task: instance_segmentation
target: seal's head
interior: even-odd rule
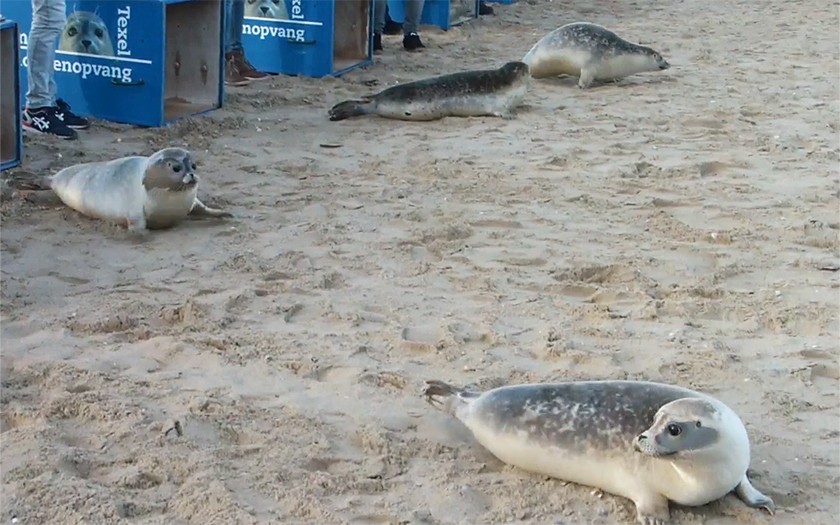
[[[108,29],[103,20],[95,13],[87,11],[77,11],[68,16],[60,38],[59,49],[65,51],[104,56],[113,56],[113,47]]]
[[[670,68],[670,65],[659,52],[649,48],[647,48],[647,51],[652,60],[654,61],[657,66],[659,70],[666,70]]]
[[[246,15],[252,17],[258,18],[281,19],[288,19],[288,14],[284,0],[247,0],[246,5]]]
[[[199,181],[196,171],[196,165],[190,152],[181,148],[167,148],[158,151],[149,157],[148,165],[143,183],[147,190],[154,188],[177,192],[191,190],[195,188]]]
[[[529,75],[529,65],[522,61],[510,61],[503,65],[500,70],[512,78],[516,78],[525,76]]]
[[[687,456],[701,454],[705,451],[716,447],[721,438],[721,426],[726,424],[720,410],[707,400],[695,398],[684,398],[663,405],[655,416],[653,425],[634,439],[634,447],[638,452],[653,457]]]

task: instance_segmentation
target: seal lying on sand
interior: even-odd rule
[[[149,229],[165,229],[175,226],[189,216],[225,218],[233,217],[230,213],[207,207],[197,197],[198,177],[195,173],[196,166],[189,151],[179,148],[165,148],[148,157],[130,156],[108,161],[79,164],[67,167],[52,176],[39,177],[34,180],[11,180],[19,189],[52,190],[65,205],[89,217],[116,222],[133,231],[143,232]]]
[[[506,119],[513,118],[512,110],[524,101],[529,82],[528,66],[522,62],[515,61],[507,63],[498,69],[460,72],[393,86],[367,98],[342,102],[331,108],[329,112],[330,120],[335,121],[368,114],[374,114],[386,118],[411,121],[428,121],[450,116],[468,117],[475,116],[496,116]]]
[[[579,78],[578,87],[588,88],[594,80],[605,81],[615,80],[638,73],[668,69],[670,65],[660,54],[651,48],[626,41],[611,31],[599,25],[585,22],[578,22],[565,25],[547,34],[534,45],[521,61],[529,65],[531,76],[535,78],[546,78],[564,74]]]
[[[479,394],[458,389],[440,381],[428,381],[424,394],[428,401],[453,415],[471,430],[477,441],[502,461],[532,472],[596,488],[630,499],[635,503],[638,522],[644,525],[661,525],[669,521],[669,500],[685,506],[699,506],[720,498],[732,491],[750,507],[763,508],[772,514],[775,508],[773,501],[752,486],[746,474],[750,461],[750,446],[746,430],[739,417],[723,403],[709,396],[684,388],[649,382],[623,381],[595,381],[516,385],[497,388]]]

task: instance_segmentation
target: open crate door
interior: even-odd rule
[[[347,69],[367,59],[369,55],[370,38],[371,30],[370,26],[372,5],[370,0],[337,0],[335,4],[334,20],[336,21],[334,31],[333,71],[341,71]]]
[[[3,20],[0,24],[0,169],[12,168],[20,164],[22,153],[19,76],[18,37],[17,24],[9,20]]]
[[[223,72],[221,35],[222,31],[222,0],[206,0],[165,4],[166,34],[164,84],[164,117],[167,122],[184,116],[197,114],[221,107],[220,97]]]

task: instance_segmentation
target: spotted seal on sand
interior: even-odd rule
[[[454,73],[393,86],[361,100],[349,100],[335,105],[329,111],[330,120],[337,121],[361,115],[373,114],[386,118],[410,121],[429,121],[451,116],[465,117],[482,116],[496,116],[505,119],[513,119],[513,109],[520,105],[525,98],[529,84],[528,66],[524,62],[514,61],[492,70],[477,70]]]
[[[109,161],[85,163],[67,167],[52,176],[37,177],[33,180],[9,180],[19,189],[52,190],[64,204],[86,216],[118,223],[130,230],[142,233],[150,229],[166,229],[175,226],[189,216],[225,218],[233,217],[230,213],[208,207],[197,198],[198,177],[195,172],[196,166],[190,152],[181,148],[165,148],[149,156],[128,156]]]
[[[529,65],[531,76],[536,79],[558,76],[563,74],[579,78],[578,87],[585,89],[595,81],[612,81],[638,73],[670,69],[670,65],[659,53],[651,48],[626,41],[613,32],[599,25],[585,22],[569,23],[548,33],[534,45],[521,60]]]
[[[600,489],[632,500],[635,504],[638,522],[644,525],[663,525],[670,519],[669,501],[688,506],[703,505],[734,491],[748,506],[774,512],[774,502],[752,486],[747,476],[750,459],[750,445],[745,427],[739,417],[722,402],[707,395],[680,387],[641,381],[591,381],[505,386],[479,393],[462,390],[439,381],[427,381],[424,394],[429,402],[457,418],[470,430],[479,443],[502,461],[528,471]]]

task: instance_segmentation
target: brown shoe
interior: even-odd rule
[[[249,84],[250,80],[241,73],[237,58],[235,53],[231,52],[225,54],[225,84],[229,86],[243,86]]]
[[[258,71],[246,58],[243,51],[239,50],[236,54],[235,57],[240,74],[245,78],[249,80],[260,80],[270,77],[267,73]]]

